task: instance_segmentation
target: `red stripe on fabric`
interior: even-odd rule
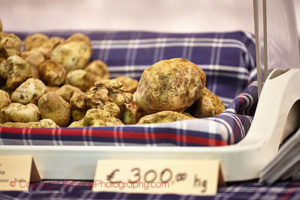
[[[297,185],[290,188],[288,188],[285,192],[284,196],[280,197],[280,199],[278,200],[285,200],[289,199],[294,192],[295,192],[296,188],[300,187],[299,186],[299,184],[295,184]]]
[[[146,139],[148,135],[149,136],[151,135],[152,136],[147,138],[155,140],[158,139],[171,139],[175,141],[179,141],[182,142],[182,137],[177,137],[177,134],[171,133],[156,133],[156,134],[145,132],[141,132],[123,131],[123,135],[122,133],[124,139]],[[208,138],[203,138],[192,136],[187,136],[185,137],[183,142],[191,143],[193,144],[204,145],[208,146],[214,144],[214,146],[226,146],[227,144],[225,141],[212,139]],[[61,131],[60,135],[63,136],[83,136],[83,129],[61,129]],[[93,130],[92,135],[92,136],[97,137],[106,137],[115,138],[114,135],[114,131],[112,130]],[[51,135],[51,131],[49,131],[53,129],[32,129],[30,134],[35,135]],[[22,130],[25,130],[23,129],[13,128],[9,128],[3,127],[2,132],[17,134],[22,134]]]

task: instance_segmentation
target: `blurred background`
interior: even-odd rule
[[[172,0],[21,0],[0,0],[0,17],[5,31],[30,31],[34,32],[46,30],[80,30],[84,29],[91,30],[143,30],[160,31],[183,32],[222,31],[240,30],[244,30],[253,32],[254,28],[253,21],[252,0]],[[300,0],[294,0],[297,17],[298,33],[300,33]]]

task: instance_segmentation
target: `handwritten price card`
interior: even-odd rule
[[[97,166],[93,187],[93,191],[108,191],[119,192],[142,193],[168,193],[183,194],[206,195],[216,195],[218,183],[223,185],[224,181],[220,166],[220,162],[217,160],[166,160],[168,161],[160,160],[99,160]]]

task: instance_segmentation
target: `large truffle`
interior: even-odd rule
[[[165,60],[156,63],[144,71],[141,77],[137,90],[134,95],[134,100],[137,104],[139,106],[148,113],[152,113],[165,110],[183,111],[190,106],[199,98],[201,89],[205,87],[206,81],[206,76],[202,69],[193,63],[185,59],[181,58],[173,58],[175,59]]]
[[[71,112],[70,105],[60,96],[54,92],[48,92],[41,97],[38,102],[38,106],[41,113],[42,118],[46,118],[51,119],[58,125],[63,127],[68,125],[70,122]]]
[[[205,88],[203,89],[202,89],[200,93],[200,97],[195,103],[193,107],[194,112],[194,116],[198,117],[199,118],[209,117],[213,117],[218,115],[222,113],[225,109],[225,107],[220,99],[212,92],[209,89]]]
[[[194,117],[191,117],[185,114],[180,113],[172,111],[162,111],[160,112],[148,115],[145,116],[141,118],[137,124],[143,124],[160,123],[166,123],[176,121],[185,120],[194,119]]]

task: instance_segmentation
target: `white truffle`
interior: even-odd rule
[[[38,107],[32,103],[25,105],[18,103],[11,103],[11,104],[1,109],[1,116],[4,122],[34,122],[39,120],[40,118],[40,113]]]
[[[23,128],[58,128],[58,127],[54,121],[50,119],[43,119],[37,122],[8,122],[1,124],[0,123],[0,127],[6,127]]]
[[[137,90],[134,94],[134,100],[136,104],[148,113],[152,113],[160,111],[169,110],[182,112],[183,111],[194,103],[200,96],[200,90],[205,87],[206,80],[206,76],[202,69],[193,63],[183,58],[174,58],[174,59],[159,61],[144,71],[139,82]]]
[[[69,85],[65,85],[61,87],[56,91],[55,92],[63,98],[66,102],[70,102],[70,101],[72,97],[75,92],[79,93],[83,93],[82,92],[79,88]]]
[[[0,58],[7,58],[14,55],[20,55],[21,49],[21,42],[20,38],[13,34],[3,33],[5,32],[0,32]]]
[[[110,112],[100,109],[91,109],[89,110],[88,110],[85,116],[82,120],[73,122],[69,127],[76,127],[95,126],[119,126],[124,124],[118,119],[114,117],[110,114]]]
[[[153,114],[147,115],[143,117],[139,120],[137,124],[143,124],[160,123],[166,123],[170,122],[177,121],[193,119],[195,118],[184,114],[172,111],[162,111]]]
[[[94,74],[91,73],[84,70],[82,70],[78,69],[80,70],[76,70],[70,71],[67,75],[66,80],[66,84],[68,84],[76,87],[82,89],[80,90],[85,91],[87,90],[91,87],[92,87],[95,81],[95,77]]]
[[[61,65],[51,60],[46,60],[39,65],[38,70],[40,79],[48,85],[51,86],[59,86],[63,84],[64,84],[66,77],[66,72],[65,68]]]
[[[46,87],[44,83],[38,79],[30,78],[29,78],[16,89],[12,94],[12,101],[15,102],[21,103],[23,104],[32,103],[36,104],[39,98],[45,93],[46,89]]]
[[[5,61],[0,63],[0,77],[6,80],[6,87],[11,90],[13,90],[19,86],[19,85],[32,76],[31,68],[30,64],[20,57],[16,55],[10,57]]]
[[[104,79],[108,79],[110,78],[110,74],[106,64],[103,61],[99,60],[94,60],[93,62],[89,63],[85,69],[88,72],[90,72],[94,74],[97,78],[98,79],[100,80]]]
[[[41,96],[41,97],[38,102],[38,106],[41,113],[42,118],[44,119],[46,118],[51,119],[58,125],[63,127],[68,125],[70,123],[71,111],[69,103],[68,103],[60,96],[54,92],[49,92]]]
[[[91,56],[91,51],[90,47],[83,42],[79,41],[70,41],[57,46],[51,53],[50,58],[54,61],[64,66],[64,68],[68,71],[74,70],[77,69],[81,69],[85,67],[89,60]]]

